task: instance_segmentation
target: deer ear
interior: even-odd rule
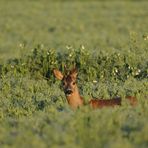
[[[76,67],[74,68],[70,71],[70,73],[75,79],[77,77],[78,71]]]
[[[54,68],[53,72],[56,78],[60,80],[64,79],[63,78],[63,75],[59,70],[55,69]]]

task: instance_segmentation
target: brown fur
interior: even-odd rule
[[[89,105],[90,104],[92,108],[101,108],[107,106],[109,106],[113,107],[119,105],[121,105],[121,98],[114,98],[112,99],[92,99],[89,101]]]
[[[84,105],[84,98],[80,96],[78,88],[76,82],[77,75],[77,71],[75,68],[71,70],[67,75],[63,75],[59,70],[55,70],[53,71],[56,78],[59,78],[57,79],[62,80],[63,86],[64,91],[69,105],[73,108],[76,108],[81,106]],[[101,108],[106,106],[107,107],[112,106],[110,107],[118,106],[116,105],[120,106],[122,101],[120,97],[115,97],[117,98],[109,99],[91,99],[88,104],[93,108],[95,109],[97,108]],[[135,97],[131,96],[126,96],[127,99],[133,107],[134,106],[137,104],[137,99]]]

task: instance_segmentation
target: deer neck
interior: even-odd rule
[[[68,103],[72,108],[76,108],[83,105],[84,102],[82,97],[80,96],[77,85],[75,89],[75,90],[72,95],[68,96],[66,96]]]

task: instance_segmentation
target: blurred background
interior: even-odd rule
[[[68,0],[42,0],[44,1],[36,0],[27,0],[23,1],[15,0],[0,0],[0,60],[1,62],[11,57],[15,57],[19,56],[21,46],[25,46],[29,50],[39,44],[43,44],[46,48],[53,48],[57,50],[64,50],[67,45],[70,45],[77,48],[81,45],[85,45],[89,50],[105,50],[106,48],[110,49],[114,48],[118,50],[125,49],[129,47],[130,42],[136,38],[136,40],[145,42],[143,38],[147,36],[147,32],[148,20],[147,1],[141,0],[142,1],[134,0],[115,0],[117,1],[111,0],[106,1],[100,0],[74,0],[76,1]]]

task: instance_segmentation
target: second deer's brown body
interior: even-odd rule
[[[62,81],[64,92],[66,96],[68,103],[72,108],[76,108],[81,106],[85,104],[84,101],[83,97],[80,96],[78,88],[76,83],[77,75],[77,71],[75,68],[68,73],[65,75],[64,75],[58,70],[54,70],[54,73],[55,77]],[[110,106],[113,107],[118,105],[119,106],[120,106],[122,101],[120,97],[115,97],[117,98],[109,99],[89,99],[91,100],[87,103],[93,108],[101,108],[106,106]],[[135,97],[130,96],[126,97],[128,101],[129,101],[132,106],[136,105],[137,101],[137,99]]]

